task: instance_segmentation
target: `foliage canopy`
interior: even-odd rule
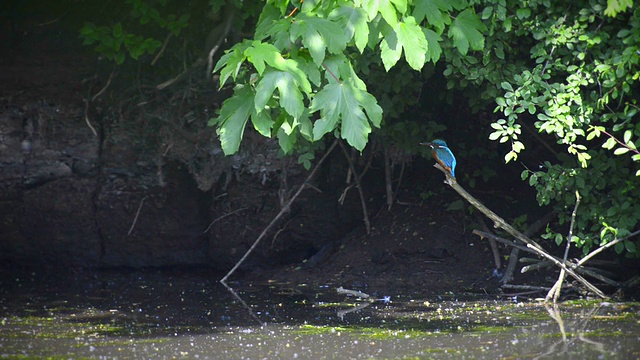
[[[409,116],[409,111],[425,83],[443,79],[440,101],[453,103],[453,92],[462,93],[472,112],[492,115],[477,117],[487,136],[479,141],[495,141],[508,146],[504,159],[507,163],[517,160],[527,148],[537,148],[536,163],[530,164],[521,177],[538,190],[538,203],[556,207],[561,225],[568,222],[576,191],[583,196],[572,241],[587,250],[633,233],[640,223],[639,139],[640,9],[630,0],[584,0],[564,3],[548,0],[511,1],[503,0],[267,0],[262,7],[247,3],[212,0],[207,4],[213,12],[229,6],[239,7],[241,18],[254,34],[230,47],[215,65],[214,72],[218,74],[221,88],[233,82],[233,95],[224,102],[218,116],[209,121],[216,128],[225,154],[238,152],[248,122],[261,135],[277,138],[284,154],[300,153],[307,165],[314,146],[328,135],[343,138],[354,148],[362,151],[376,131],[392,141],[416,144],[415,137],[440,131],[445,118],[440,124]],[[153,36],[136,34],[124,22],[109,26],[86,25],[80,32],[86,44],[97,44],[96,50],[121,65],[128,55],[135,60],[158,51],[163,42]],[[131,22],[139,27],[150,23],[177,36],[188,30],[195,15],[182,7],[171,8],[172,1],[129,0]],[[638,241],[630,237],[615,248],[620,253],[637,254]],[[548,228],[546,236],[559,244],[567,240],[559,228]]]

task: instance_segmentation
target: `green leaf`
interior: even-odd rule
[[[400,58],[403,50],[408,64],[415,70],[420,70],[424,65],[428,48],[428,43],[422,30],[415,22],[414,17],[406,17],[403,22],[399,22],[392,31],[388,32],[380,45],[381,51],[381,58],[386,70],[389,71],[397,62]]]
[[[462,55],[466,55],[469,49],[478,51],[484,49],[484,37],[482,33],[487,30],[485,25],[479,19],[472,9],[468,8],[461,12],[453,21],[449,29],[448,35],[452,40],[455,47],[459,50]]]
[[[376,17],[379,12],[382,17],[391,27],[395,27],[398,21],[396,9],[390,0],[365,0],[363,6],[367,14],[370,21]]]
[[[245,127],[250,115],[254,109],[254,95],[250,88],[246,87],[236,88],[233,96],[225,100],[221,109],[219,118],[210,120],[209,125],[217,125],[217,129],[223,152],[227,155],[233,154],[237,152],[244,132]]]
[[[351,41],[351,39],[355,39],[355,44],[361,54],[366,47],[367,43],[368,43],[369,31],[366,12],[361,8],[355,8],[347,5],[343,5],[332,12],[331,16],[337,18],[342,24],[345,30],[346,41]]]
[[[621,147],[619,148],[617,148],[614,152],[615,155],[622,155],[628,152],[629,152],[629,148]]]
[[[402,53],[402,47],[399,43],[396,32],[392,30],[385,36],[383,40],[380,44],[381,56],[382,61],[386,71],[389,71],[397,62],[400,58]]]
[[[263,110],[267,103],[271,98],[274,91],[277,87],[279,94],[279,102],[286,112],[295,118],[300,117],[304,109],[303,96],[299,89],[297,82],[293,75],[287,72],[272,70],[267,70],[265,74],[256,87],[255,104],[255,111],[259,113]]]
[[[513,151],[511,151],[505,155],[504,160],[505,158],[505,163],[509,163],[510,161],[518,159],[517,158],[517,153]]]
[[[618,13],[626,11],[627,8],[633,8],[633,0],[608,0],[606,10],[605,8],[604,14],[610,17],[615,17]]]
[[[118,65],[122,64],[124,62],[125,58],[125,54],[123,52],[119,52],[115,54],[114,59]]]
[[[271,137],[271,130],[273,126],[274,122],[270,115],[268,111],[264,111],[258,112],[253,111],[251,115],[251,120],[254,127],[257,132],[266,137]]]
[[[114,38],[119,38],[123,36],[124,31],[121,23],[119,22],[113,26],[112,33]]]
[[[610,150],[616,145],[616,142],[614,138],[613,137],[609,137],[606,142],[601,146],[604,148]]]
[[[417,25],[415,19],[410,16],[404,19],[404,21],[398,23],[394,30],[396,32],[399,45],[403,48],[407,63],[414,69],[419,70],[424,66],[426,53],[428,49],[428,43],[420,26]]]
[[[249,43],[243,42],[232,47],[227,53],[222,56],[214,68],[213,73],[220,71],[220,88],[222,88],[230,76],[235,80],[236,79],[241,66],[244,61],[245,61],[246,57],[243,52]]]
[[[511,84],[508,82],[505,81],[501,83],[501,87],[505,90],[507,90],[511,92],[513,92],[513,88]]]
[[[334,54],[340,53],[346,48],[346,44],[348,40],[344,30],[338,23],[331,20],[309,15],[305,13],[301,13],[296,17],[296,21],[292,24],[290,32],[292,41],[301,37],[304,45],[309,51],[316,65],[320,66],[324,59],[326,50]]]
[[[635,245],[636,244],[629,240],[625,240],[624,243],[625,248],[628,252],[633,253],[635,253],[637,250]]]
[[[291,127],[286,121],[278,131],[277,136],[279,145],[285,154],[289,154],[293,148],[296,142],[297,136],[291,131],[288,133],[285,129]]]
[[[320,119],[315,122],[313,129],[313,136],[314,142],[338,127],[338,122],[341,121],[341,137],[346,140],[352,146],[360,151],[364,149],[368,139],[368,135],[371,131],[369,120],[375,126],[379,126],[381,119],[382,111],[372,95],[358,88],[351,82],[331,83],[316,94],[311,103],[311,112],[320,111]]]
[[[259,75],[262,75],[266,67],[267,63],[272,66],[279,62],[284,61],[278,49],[274,45],[258,41],[253,41],[250,47],[243,51],[247,60],[253,64]]]
[[[516,15],[520,20],[528,18],[531,16],[531,9],[527,8],[521,8],[516,11]]]
[[[558,246],[563,242],[563,238],[561,234],[556,234],[554,238],[555,242]]]
[[[450,2],[446,0],[416,0],[413,15],[417,23],[421,23],[426,18],[428,23],[433,26],[441,33],[444,29],[450,22],[450,18],[448,13],[452,8]]]
[[[425,61],[431,61],[435,64],[439,60],[442,53],[442,49],[439,42],[443,39],[435,32],[429,29],[423,28],[423,32],[425,36],[427,43],[427,48],[428,50],[426,54]]]

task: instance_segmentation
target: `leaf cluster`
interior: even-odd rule
[[[128,8],[125,22],[120,21],[112,25],[99,26],[92,22],[86,22],[80,30],[80,36],[83,40],[83,45],[95,45],[94,50],[107,59],[119,65],[124,63],[128,56],[134,60],[138,60],[141,56],[157,52],[163,44],[155,35],[163,30],[174,36],[179,36],[182,30],[188,27],[191,14],[185,11],[178,13],[170,11],[165,11],[169,0],[153,2],[140,0],[128,0],[124,3]]]
[[[445,73],[449,78],[449,88],[464,88],[471,84],[480,89],[469,93],[471,105],[480,111],[492,103],[497,117],[491,124],[489,139],[511,145],[504,162],[516,161],[528,142],[543,141],[555,156],[550,159],[539,158],[540,171],[523,171],[523,177],[538,190],[538,202],[542,205],[554,205],[558,211],[560,224],[567,225],[577,189],[582,196],[576,228],[580,230],[573,240],[586,251],[593,247],[611,240],[611,236],[623,236],[638,225],[640,214],[633,205],[639,201],[637,163],[640,159],[637,148],[640,144],[640,124],[638,120],[640,65],[640,9],[631,7],[629,2],[581,1],[568,3],[539,0],[516,2],[491,0],[480,2],[482,20],[487,21],[488,35],[483,53],[459,58],[448,64]],[[547,136],[523,139],[522,129],[526,126]],[[548,229],[548,239],[566,241],[560,229]],[[615,249],[635,252],[634,241],[629,241]]]
[[[470,4],[465,1],[423,0],[417,1],[398,0],[376,1],[305,1],[301,3],[280,0],[267,1],[256,27],[254,38],[237,44],[222,57],[216,66],[222,87],[230,78],[236,84],[233,96],[224,103],[219,116],[210,122],[218,131],[225,154],[231,154],[238,151],[246,125],[250,120],[253,127],[264,136],[277,136],[282,150],[290,154],[296,146],[319,141],[328,133],[344,139],[353,147],[361,151],[366,146],[373,129],[381,127],[383,108],[370,89],[369,75],[379,74],[380,64],[386,73],[394,69],[400,61],[414,71],[422,70],[426,63],[437,63],[441,57],[444,43],[463,54],[483,48],[485,27]],[[379,93],[381,97],[394,98],[389,90],[404,82],[413,83],[414,75],[400,77]],[[396,102],[390,100],[385,110],[392,113]],[[408,90],[402,89],[396,94],[403,99],[410,98],[401,94]],[[413,91],[419,90],[419,84],[414,83]],[[408,106],[411,100],[406,100],[404,106]]]

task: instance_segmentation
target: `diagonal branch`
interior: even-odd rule
[[[538,255],[548,259],[582,284],[591,291],[601,298],[608,298],[604,293],[581,276],[545,251],[538,243],[526,236],[514,228],[503,219],[488,208],[459,185],[454,177],[445,169],[439,164],[433,165],[445,174],[446,178],[445,183],[450,186],[471,204],[494,222],[494,226],[501,228],[518,240],[526,244],[527,248],[534,252]]]
[[[225,284],[228,277],[234,273],[237,269],[246,259],[257,246],[261,240],[265,237],[267,233],[285,213],[289,211],[292,204],[307,186],[307,184],[315,175],[317,171],[338,143],[338,139],[336,139],[315,166],[293,196],[289,200],[277,215],[272,220],[262,232],[252,245],[246,252],[244,255],[235,265],[220,281]]]

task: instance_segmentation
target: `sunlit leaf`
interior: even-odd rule
[[[466,55],[469,49],[470,48],[477,51],[484,49],[484,37],[482,33],[486,31],[486,27],[472,9],[468,8],[457,15],[451,24],[448,35],[453,41],[454,46],[459,50],[462,55]]]
[[[255,109],[258,113],[262,111],[271,97],[277,87],[279,94],[279,103],[290,115],[297,118],[301,115],[304,109],[303,96],[299,89],[296,79],[288,72],[272,70],[267,70],[262,78],[256,87],[255,104]]]
[[[413,17],[409,16],[404,19],[404,21],[398,23],[395,28],[399,45],[403,48],[406,61],[414,70],[420,70],[423,66],[425,62],[425,55],[428,49],[428,43],[422,30],[416,23]]]
[[[210,124],[217,124],[217,130],[223,152],[227,155],[237,153],[245,127],[250,115],[254,109],[254,93],[247,87],[241,87],[235,91],[234,96],[224,101],[221,109],[219,118],[210,120]]]
[[[349,82],[327,84],[313,99],[311,105],[311,112],[320,111],[320,119],[315,122],[313,129],[314,140],[318,140],[327,133],[338,127],[338,122],[341,122],[340,131],[341,137],[346,140],[350,145],[359,150],[363,150],[371,130],[370,121],[375,126],[379,126],[381,120],[382,110],[377,104],[373,96],[359,89]]]
[[[303,13],[296,17],[296,21],[292,25],[290,31],[292,40],[301,38],[304,45],[309,51],[316,65],[320,66],[324,60],[326,50],[335,54],[343,51],[346,47],[347,39],[344,29],[337,22]]]
[[[356,46],[361,53],[363,52],[367,44],[369,35],[369,30],[366,12],[361,8],[356,8],[346,5],[341,5],[340,7],[333,11],[331,15],[337,18],[344,26],[346,41],[351,41],[353,38]]]
[[[617,148],[614,152],[615,155],[622,155],[628,152],[629,152],[629,148],[621,147],[619,148]]]

